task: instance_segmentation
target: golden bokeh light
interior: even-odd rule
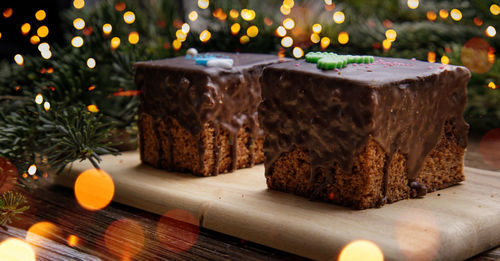
[[[139,42],[140,38],[138,32],[132,31],[134,32],[130,32],[128,36],[128,40],[130,44],[137,44]]]
[[[500,6],[496,4],[492,4],[490,7],[490,11],[493,15],[497,15],[500,14]]]
[[[294,0],[283,0],[283,5],[289,8],[293,8],[294,6]]]
[[[37,34],[40,38],[44,38],[45,37],[49,34],[49,30],[47,26],[40,26],[37,30]]]
[[[194,215],[187,211],[179,209],[174,209],[166,212],[160,219],[157,225],[156,232],[156,239],[168,250],[173,252],[180,253],[188,250],[195,244],[198,239],[199,233],[199,224],[198,220]]]
[[[456,9],[453,9],[450,11],[450,15],[452,19],[456,21],[460,21],[462,18],[462,14],[460,10]]]
[[[180,29],[176,31],[176,35],[177,39],[178,39],[182,42],[184,42],[186,40],[187,36],[181,29]]]
[[[304,54],[304,50],[303,52],[302,48],[298,47],[294,47],[293,49],[293,53],[292,51],[294,57],[297,59],[301,58]]]
[[[33,35],[30,39],[30,43],[34,45],[39,43],[41,39],[36,35]]]
[[[432,51],[429,51],[427,57],[428,62],[433,63],[437,62],[436,61],[436,53]]]
[[[78,30],[80,30],[84,28],[85,26],[85,21],[81,18],[77,18],[73,20],[73,26]]]
[[[27,232],[26,237],[26,241],[32,243],[36,243],[40,241],[39,238],[40,237],[47,239],[54,240],[60,237],[61,231],[56,225],[50,222],[44,221],[35,224],[30,227]]]
[[[280,8],[280,12],[284,15],[289,15],[291,13],[291,9],[288,7],[284,5],[283,4]]]
[[[113,37],[110,42],[110,46],[112,50],[115,50],[120,46],[121,40],[119,37]]]
[[[286,29],[290,30],[294,28],[295,26],[295,22],[294,20],[290,18],[287,18],[283,20],[283,27]]]
[[[426,16],[429,21],[435,21],[437,18],[437,13],[433,11],[427,11]]]
[[[21,31],[23,35],[29,34],[28,33],[31,29],[31,25],[28,23],[24,23],[21,27]]]
[[[206,30],[203,30],[200,34],[199,39],[201,40],[199,41],[205,42],[209,41],[211,37],[211,35],[210,31]]]
[[[257,36],[259,32],[258,27],[254,25],[253,25],[247,28],[247,35],[252,38]]]
[[[76,180],[74,186],[74,190],[75,196],[78,202],[83,208],[93,211],[102,209],[106,207],[111,201],[114,195],[115,187],[112,178],[104,171],[100,169],[90,169],[81,173]],[[98,106],[92,105],[96,108]],[[87,106],[90,107],[91,105]]]
[[[189,13],[188,18],[188,19],[192,21],[196,21],[198,18],[198,13],[195,11],[193,11]]]
[[[233,9],[231,9],[229,13],[229,16],[233,19],[234,19],[238,18],[239,14],[239,12],[237,10]]]
[[[209,0],[198,0],[197,5],[198,3],[198,7],[201,9],[205,9],[208,8],[209,4]]]
[[[72,247],[76,247],[80,245],[80,241],[79,237],[78,237],[75,235],[72,234],[67,237],[67,242],[68,246]]]
[[[24,241],[20,239],[16,238],[9,238],[0,243],[0,260],[26,261],[35,261],[36,257],[35,252],[31,245]]]
[[[254,10],[246,9],[242,9],[241,12],[241,16],[244,20],[249,21],[253,20],[253,18],[254,20],[256,15]]]
[[[138,222],[128,218],[124,218],[115,221],[108,226],[105,233],[104,238],[104,242],[106,247],[112,254],[116,256],[121,260],[130,260],[140,252],[144,246],[145,240],[145,233],[143,228]]]
[[[367,261],[383,261],[384,257],[383,253],[379,247],[374,243],[370,241],[366,240],[355,240],[344,247],[341,252],[339,256],[338,261],[356,261],[360,260]]]
[[[449,64],[449,57],[448,57],[445,55],[444,54],[441,58],[441,63],[446,65]]]
[[[43,10],[38,10],[35,14],[35,18],[39,21],[41,21],[45,19],[46,17],[46,12]]]
[[[493,89],[491,90],[495,90],[497,87],[495,83],[493,82],[489,82],[488,84],[488,88]]]
[[[88,68],[92,69],[95,68],[96,64],[96,62],[94,58],[88,58],[86,63],[88,67]]]
[[[494,57],[494,52],[492,52],[492,48],[488,42],[484,38],[474,37],[466,42],[462,48],[460,56],[462,63],[465,66],[470,70],[475,73],[485,73],[489,71],[495,62]]]
[[[105,24],[104,24],[102,28],[103,32],[105,35],[109,35],[112,31],[112,25],[108,23],[107,23]]]
[[[181,28],[181,31],[185,34],[189,33],[190,29],[190,25],[188,23],[184,23]]]
[[[83,46],[84,42],[83,38],[79,36],[76,36],[72,38],[71,43],[73,47],[79,48],[79,47]]]
[[[330,45],[331,41],[329,37],[325,37],[321,38],[320,44],[321,48],[322,49],[324,50],[325,49]]]
[[[340,24],[344,22],[345,20],[345,14],[343,12],[339,11],[338,11],[333,14],[333,19],[335,23]]]
[[[128,11],[124,13],[123,18],[124,22],[128,24],[130,24],[134,23],[135,19],[135,15],[132,11]]]
[[[180,40],[176,39],[172,42],[173,49],[176,51],[180,50],[180,49],[182,46],[182,42]]]
[[[244,35],[240,37],[240,43],[243,44],[247,44],[250,40],[250,38],[246,35]]]
[[[287,32],[285,28],[282,26],[278,26],[278,28],[276,30],[276,34],[281,37],[284,37],[285,36]]]
[[[36,173],[37,169],[36,165],[34,164],[33,164],[29,166],[28,171],[27,171],[29,175],[34,175]],[[40,94],[38,94],[35,99],[35,102],[38,104],[42,104],[43,102],[43,96]]]
[[[82,9],[85,5],[85,1],[83,0],[74,0],[73,2],[73,6],[77,9]]]
[[[284,47],[291,47],[293,44],[293,39],[289,36],[287,36],[283,38],[282,37],[281,44]]]
[[[316,43],[320,42],[320,36],[318,34],[314,33],[312,33],[310,37],[311,42]]]
[[[48,102],[44,102],[43,106],[45,111],[49,111],[51,107],[50,103]],[[44,175],[46,174],[45,172]]]
[[[99,112],[99,109],[96,105],[92,104],[87,106],[87,110],[90,112],[96,113]]]
[[[238,23],[234,23],[233,25],[232,23],[230,30],[231,30],[231,34],[233,35],[237,35],[239,32],[241,28],[240,24]]]
[[[410,9],[414,9],[418,8],[419,4],[419,0],[408,0],[407,3],[407,4]]]
[[[338,36],[338,42],[343,45],[348,43],[349,41],[349,34],[346,32],[340,32]]]
[[[389,50],[391,48],[392,44],[392,42],[390,40],[386,39],[385,38],[382,42],[382,46],[385,51]]]
[[[485,34],[489,37],[494,37],[496,34],[496,29],[492,26],[488,26],[485,31]]]
[[[22,55],[21,54],[17,54],[14,56],[14,60],[16,63],[17,64],[21,66],[24,64],[24,60]]]
[[[11,8],[6,8],[3,12],[4,19],[5,18],[9,18],[11,17],[13,13],[13,9]]]
[[[0,40],[2,36],[2,35],[1,31],[0,34]]]
[[[317,34],[321,33],[322,29],[322,26],[319,24],[314,24],[312,27],[312,31]]]
[[[397,32],[396,31],[392,29],[388,29],[385,33],[385,35],[387,39],[388,40],[392,42],[395,41],[397,36]]]
[[[439,12],[439,15],[441,19],[447,19],[449,15],[449,12],[447,10],[443,9],[442,8]]]

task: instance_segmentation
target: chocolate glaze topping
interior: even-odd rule
[[[338,164],[347,174],[352,171],[353,161],[371,136],[379,143],[386,153],[386,168],[396,151],[402,153],[407,157],[407,176],[412,189],[420,196],[425,194],[426,187],[416,183],[415,180],[426,156],[436,146],[446,121],[451,121],[454,126],[457,145],[466,148],[468,126],[462,115],[466,102],[466,86],[471,74],[465,67],[437,64],[411,60],[387,58],[376,58],[373,64],[350,64],[339,70],[318,70],[316,64],[300,61],[271,65],[264,70],[261,79],[263,91],[263,102],[259,108],[259,118],[266,135],[266,141],[264,145],[266,175],[271,175],[274,162],[285,152],[289,152],[295,147],[304,147],[308,149],[311,160],[311,183],[321,169],[328,171]],[[383,182],[387,186],[387,174]],[[332,176],[324,182],[332,182]]]
[[[200,133],[205,123],[210,123],[217,133],[222,129],[228,132],[232,149],[232,170],[236,165],[236,135],[239,129],[244,127],[249,129],[252,141],[256,139],[258,135],[262,135],[257,118],[257,108],[261,101],[261,90],[259,79],[264,66],[278,62],[278,57],[273,55],[255,54],[213,53],[218,56],[224,56],[234,60],[234,66],[229,69],[199,65],[195,64],[195,60],[182,57],[161,60],[140,62],[135,64],[135,82],[138,89],[142,91],[140,97],[141,102],[139,112],[149,114],[156,119],[165,120],[169,118],[175,119],[180,125],[194,136]],[[201,140],[198,145],[200,156],[200,168],[203,168],[202,155],[203,150]],[[216,162],[218,159],[218,148],[216,148]],[[213,172],[217,175],[217,166]]]

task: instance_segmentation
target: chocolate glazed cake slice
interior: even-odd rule
[[[174,171],[184,171],[204,176],[214,175],[263,162],[262,142],[264,138],[257,119],[257,108],[261,101],[261,88],[258,80],[264,66],[278,62],[278,56],[255,54],[214,53],[135,63],[135,81],[137,88],[141,91],[139,123],[141,156],[142,161],[156,167]]]
[[[464,180],[463,163],[468,127],[462,116],[466,102],[466,86],[471,74],[465,67],[436,64],[404,59],[376,58],[368,64],[359,64],[354,60],[349,64],[343,64],[330,57],[317,65],[303,61],[271,65],[264,70],[261,80],[263,88],[263,102],[259,108],[260,121],[266,135],[264,146],[267,184],[270,188],[361,209],[379,206],[410,197],[422,196],[431,191],[448,187]],[[321,66],[332,70],[317,69]]]

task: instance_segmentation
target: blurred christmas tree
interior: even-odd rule
[[[333,1],[304,0],[242,1],[202,0],[193,1],[155,0],[148,1],[116,0],[99,1],[91,6],[83,0],[74,0],[71,9],[64,12],[60,28],[64,34],[62,42],[43,42],[49,31],[22,28],[21,32],[39,55],[16,55],[13,60],[0,63],[0,157],[8,158],[18,167],[22,182],[41,176],[50,168],[60,169],[74,160],[91,160],[96,167],[102,154],[117,154],[117,149],[136,142],[137,92],[134,87],[132,66],[135,61],[164,58],[184,54],[189,47],[203,51],[226,51],[270,53],[300,58],[308,51],[324,50],[342,53],[413,58],[446,64],[466,65],[474,73],[469,88],[469,102],[465,116],[473,131],[477,133],[500,127],[500,94],[496,87],[500,82],[500,65],[494,54],[500,46],[495,30],[500,20],[500,8],[495,1],[483,0],[458,1],[450,0],[357,0]],[[4,8],[2,19],[9,19],[13,9]],[[45,18],[36,11],[36,19],[42,23]],[[28,173],[29,168],[34,165],[38,166],[33,173]]]

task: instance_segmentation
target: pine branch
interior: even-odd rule
[[[6,225],[12,223],[12,219],[18,219],[17,216],[23,213],[29,209],[29,205],[27,205],[27,201],[23,194],[16,192],[9,191],[4,193],[0,197],[0,226],[4,227]]]

